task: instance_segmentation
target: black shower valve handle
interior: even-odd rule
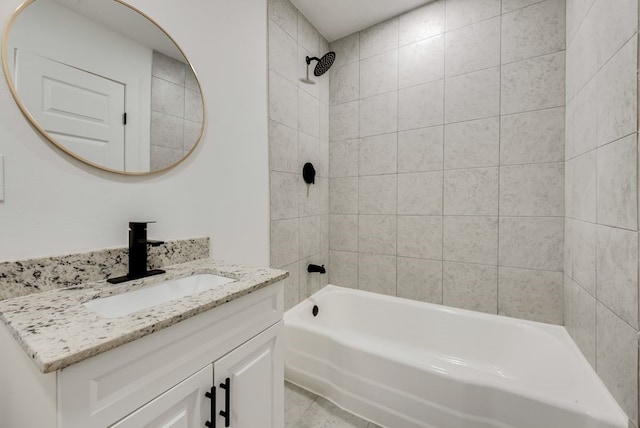
[[[312,164],[308,162],[304,164],[302,173],[304,181],[308,184],[314,184],[315,182],[316,171]]]

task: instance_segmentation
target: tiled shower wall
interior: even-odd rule
[[[202,126],[203,111],[200,91],[198,83],[189,65],[154,50],[152,64],[151,121],[150,162],[151,171],[162,169],[174,164],[182,159],[192,149],[194,144],[199,138]]]
[[[635,425],[638,426],[638,239],[637,136],[638,0],[617,0],[614,5],[608,0],[567,0],[567,46],[566,178],[565,273],[564,306],[565,326],[586,357]]]
[[[565,0],[439,0],[330,44],[338,55],[330,74],[330,283],[480,311],[562,324],[564,180]]]
[[[329,151],[328,122],[329,76],[313,77],[314,61],[310,67],[310,78],[316,82],[312,85],[299,81],[306,76],[305,56],[320,57],[328,51],[328,43],[299,11],[287,0],[268,0],[269,26],[269,121],[271,220],[271,266],[289,271],[290,275],[285,284],[285,307],[289,308],[310,295],[328,282],[328,275],[310,274],[306,270],[309,263],[328,266],[328,226],[329,186],[328,173]],[[307,185],[302,179],[302,169],[305,162],[312,162],[317,173],[314,185]]]

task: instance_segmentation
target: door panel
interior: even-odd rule
[[[110,168],[124,170],[124,130],[123,117],[125,101],[125,85],[106,78],[39,56],[19,50],[16,65],[16,88],[25,106],[34,118],[53,138],[70,151],[91,162]]]
[[[218,386],[228,378],[230,379],[230,427],[237,428],[281,428],[284,424],[283,407],[284,395],[283,368],[283,354],[282,321],[281,321],[220,359],[214,363],[215,384]],[[218,387],[217,400],[217,409],[225,410],[226,398],[224,389]],[[218,414],[216,427],[225,427],[225,419]]]
[[[112,428],[201,428],[210,418],[211,407],[209,399],[204,396],[210,389],[213,376],[213,366],[209,365],[195,374],[158,397],[138,410],[112,426]]]

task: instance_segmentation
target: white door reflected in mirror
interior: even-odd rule
[[[44,128],[46,132],[67,149],[93,163],[117,170],[124,170],[124,139],[125,85],[54,61],[43,57],[20,51],[16,77],[17,89],[19,96],[36,121]]]

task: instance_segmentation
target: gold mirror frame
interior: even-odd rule
[[[168,171],[186,160],[195,150],[200,143],[203,137],[206,121],[206,105],[200,81],[195,70],[182,49],[176,42],[158,23],[143,12],[121,0],[109,0],[126,7],[145,18],[164,34],[174,45],[187,62],[188,66],[195,77],[201,95],[203,116],[201,129],[199,134],[191,149],[178,161],[164,168],[152,171],[142,172],[130,172],[113,169],[97,164],[78,155],[65,147],[54,139],[35,119],[21,100],[18,94],[9,70],[7,55],[9,35],[19,15],[31,4],[39,0],[27,0],[16,9],[8,23],[3,34],[2,46],[1,50],[4,75],[13,98],[23,114],[37,131],[51,143],[56,147],[68,155],[86,164],[104,171],[123,175],[136,176],[144,176],[157,174]]]

